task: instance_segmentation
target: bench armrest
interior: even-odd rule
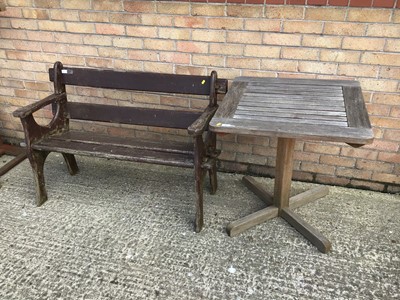
[[[207,107],[200,117],[196,120],[188,127],[188,131],[189,135],[198,136],[196,135],[201,135],[207,128],[211,119],[214,115],[217,110],[218,106],[207,106]]]
[[[13,112],[13,116],[15,117],[24,118],[32,114],[42,108],[46,106],[61,100],[65,99],[66,95],[65,93],[60,93],[62,94],[53,94],[39,101],[20,108]]]

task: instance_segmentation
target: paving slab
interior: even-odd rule
[[[0,178],[0,299],[226,299],[400,299],[400,195],[336,187],[330,187],[330,195],[295,210],[303,218],[331,240],[334,249],[328,254],[321,253],[281,218],[274,219],[232,238],[227,235],[225,228],[228,223],[264,207],[263,203],[243,185],[239,174],[218,173],[219,187],[216,195],[205,194],[205,227],[201,233],[196,234],[193,227],[195,194],[194,189],[193,170],[83,157],[76,157],[81,170],[76,176],[69,176],[61,155],[51,154],[46,162],[45,171],[49,200],[39,208],[34,205],[33,175],[27,160]],[[318,185],[307,183],[293,182],[293,195]],[[273,191],[273,179],[257,178],[268,186]]]

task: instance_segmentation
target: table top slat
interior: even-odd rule
[[[345,110],[341,111],[326,111],[303,109],[297,109],[294,111],[290,109],[280,108],[273,108],[273,109],[266,107],[258,107],[256,108],[249,106],[248,107],[239,105],[236,114],[240,113],[244,113],[248,111],[252,112],[256,111],[262,113],[267,113],[282,114],[293,113],[305,115],[311,115],[332,116],[337,116],[341,117],[341,116],[345,117],[347,116]]]
[[[268,103],[252,102],[248,102],[246,103],[241,103],[239,107],[238,105],[238,109],[239,109],[244,106],[250,107],[254,107],[254,109],[257,109],[257,107],[274,108],[298,109],[308,109],[312,110],[329,111],[345,111],[345,108],[342,106],[336,106],[330,105],[332,106],[317,105],[302,103],[285,103],[287,104],[279,103]]]
[[[243,116],[266,117],[278,117],[298,119],[319,120],[326,120],[346,122],[347,125],[347,116],[345,115],[339,116],[335,114],[333,115],[325,115],[314,113],[310,113],[306,114],[295,111],[280,112],[270,111],[237,111],[233,117],[239,116]]]

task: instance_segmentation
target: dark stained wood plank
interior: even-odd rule
[[[193,155],[194,151],[194,147],[193,143],[186,143],[171,141],[161,141],[137,139],[138,138],[121,137],[99,134],[94,134],[90,132],[74,131],[71,130],[57,135],[53,135],[47,139],[52,140],[63,140],[69,142],[79,142],[96,145],[102,145],[107,144],[111,146],[119,147],[123,147],[135,149],[149,150],[160,151],[171,153],[179,153]]]
[[[350,127],[363,128],[361,127],[367,128],[371,128],[371,125],[369,121],[368,115],[361,90],[361,88],[357,87],[343,87],[344,101],[346,109],[349,125]]]
[[[321,198],[329,194],[329,188],[326,186],[321,186],[314,188],[302,193],[298,194],[294,196],[289,199],[289,205],[290,209],[294,209],[311,202]]]
[[[372,129],[366,128],[341,127],[329,125],[295,124],[297,125],[293,127],[293,123],[288,123],[254,120],[247,120],[239,119],[214,117],[210,123],[211,130],[218,133],[226,133],[243,134],[281,137],[328,141],[358,144],[367,144],[372,142],[374,137]]]
[[[201,114],[200,112],[196,112],[173,110],[154,109],[148,108],[126,107],[120,107],[116,106],[87,103],[69,102],[67,105],[70,119],[86,120],[127,124],[173,128],[187,129]]]
[[[299,215],[287,208],[283,208],[281,216],[299,232],[315,246],[316,246],[319,251],[323,253],[328,253],[331,249],[331,242],[325,237],[317,230],[303,220],[301,218]]]
[[[74,68],[66,67],[62,69],[62,83],[69,85],[85,86],[105,88],[146,91],[171,93],[190,94],[209,95],[210,91],[210,76],[199,76],[155,73],[141,72],[126,72],[110,70],[103,70],[84,68]],[[50,80],[54,82],[54,69],[49,69]]]
[[[98,144],[52,139],[47,139],[32,145],[33,149],[44,151],[51,151],[71,154],[76,155],[94,156],[97,157],[131,161],[148,163],[184,167],[194,167],[194,160],[193,155],[178,153],[168,153],[163,151],[159,151],[144,149],[137,149],[129,147],[121,147],[111,144]]]

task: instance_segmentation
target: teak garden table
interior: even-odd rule
[[[273,196],[259,183],[249,176],[243,176],[243,183],[270,206],[233,222],[226,226],[229,236],[235,236],[244,231],[279,215],[303,235],[323,253],[329,252],[331,245],[330,241],[314,228],[301,219],[301,217],[291,210],[328,194],[328,187],[321,187],[290,197],[290,193],[293,168],[293,156],[296,139],[329,141],[334,142],[343,142],[355,147],[373,142],[373,134],[361,91],[360,84],[356,81],[300,79],[238,77],[233,82],[221,105],[210,123],[210,130],[217,133],[228,133],[261,136],[273,136],[278,138],[276,161],[274,192]]]

